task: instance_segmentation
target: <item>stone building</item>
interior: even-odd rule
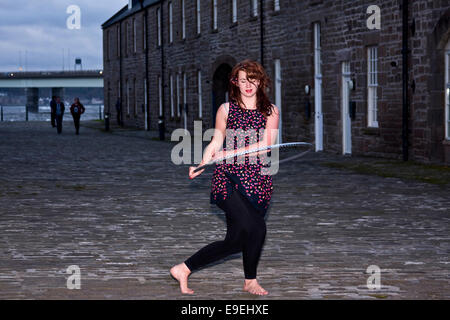
[[[202,119],[203,131],[213,127],[217,108],[228,99],[227,78],[233,66],[247,57],[262,62],[273,82],[269,97],[281,110],[281,142],[298,141],[314,142],[316,150],[344,154],[367,155],[432,163],[450,163],[450,114],[449,110],[450,64],[450,0],[385,0],[381,1],[365,0],[166,0],[130,0],[128,4],[103,24],[105,110],[115,117],[117,99],[121,100],[124,124],[154,131],[158,128],[158,117],[163,115],[168,133],[180,127],[193,132],[194,121]]]

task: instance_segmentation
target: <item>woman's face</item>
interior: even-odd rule
[[[247,81],[247,73],[244,71],[240,70],[239,72],[238,79],[238,86],[240,89],[241,94],[247,97],[251,97],[255,95],[257,92],[260,83],[259,80],[257,80],[250,78]]]

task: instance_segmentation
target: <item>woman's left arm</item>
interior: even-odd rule
[[[224,157],[228,157],[241,152],[258,148],[262,148],[264,147],[273,145],[277,140],[279,124],[279,119],[280,115],[279,114],[278,107],[272,104],[273,108],[272,114],[267,118],[266,127],[264,131],[263,139],[258,142],[252,144],[248,146],[239,148],[235,150],[228,150],[221,155],[216,158]],[[253,152],[248,154],[248,156],[252,156],[265,153],[270,150],[265,150],[263,151]]]

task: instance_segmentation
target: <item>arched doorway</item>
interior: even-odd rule
[[[436,105],[428,107],[428,128],[432,128],[430,132],[427,151],[429,159],[435,159],[450,164],[450,9],[448,9],[439,19],[428,38],[429,42],[427,48],[427,52],[430,63],[430,78],[439,79],[439,81],[428,81],[428,89],[430,93],[430,100],[434,92],[439,93],[436,97],[440,107]]]
[[[214,72],[213,76],[212,95],[212,127],[215,127],[216,114],[218,109],[224,102],[228,102],[229,93],[229,77],[231,73],[232,67],[227,63],[221,63]]]

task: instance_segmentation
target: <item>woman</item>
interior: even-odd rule
[[[192,294],[194,291],[188,288],[187,281],[189,275],[194,271],[205,265],[236,253],[242,252],[245,278],[243,290],[258,295],[265,295],[269,293],[260,286],[256,278],[256,270],[266,233],[266,227],[264,217],[268,207],[273,189],[271,175],[263,174],[262,164],[259,158],[254,162],[255,152],[249,155],[253,157],[251,164],[249,157],[245,157],[245,163],[241,160],[237,163],[228,160],[222,164],[217,164],[213,176],[210,202],[219,206],[225,213],[227,225],[227,232],[224,240],[215,242],[206,246],[182,263],[171,268],[170,273],[179,282],[182,293]],[[230,77],[230,103],[223,103],[218,110],[216,118],[216,130],[212,140],[205,150],[200,166],[210,161],[235,154],[242,151],[274,144],[278,133],[279,113],[276,106],[271,104],[266,94],[270,81],[263,68],[257,61],[245,60],[233,68]],[[195,167],[189,167],[189,178],[193,179],[202,173],[204,169],[194,173]],[[227,145],[232,145],[234,141],[234,149],[219,151],[224,143],[226,137]],[[259,133],[250,137],[245,135],[246,130]],[[238,141],[229,140],[231,132],[235,135]],[[237,145],[246,145],[238,149]]]
[[[78,135],[79,133],[80,121],[81,113],[82,115],[85,111],[85,108],[81,103],[78,97],[74,98],[74,103],[71,105],[70,110],[73,118],[74,124],[76,130],[75,134]]]

